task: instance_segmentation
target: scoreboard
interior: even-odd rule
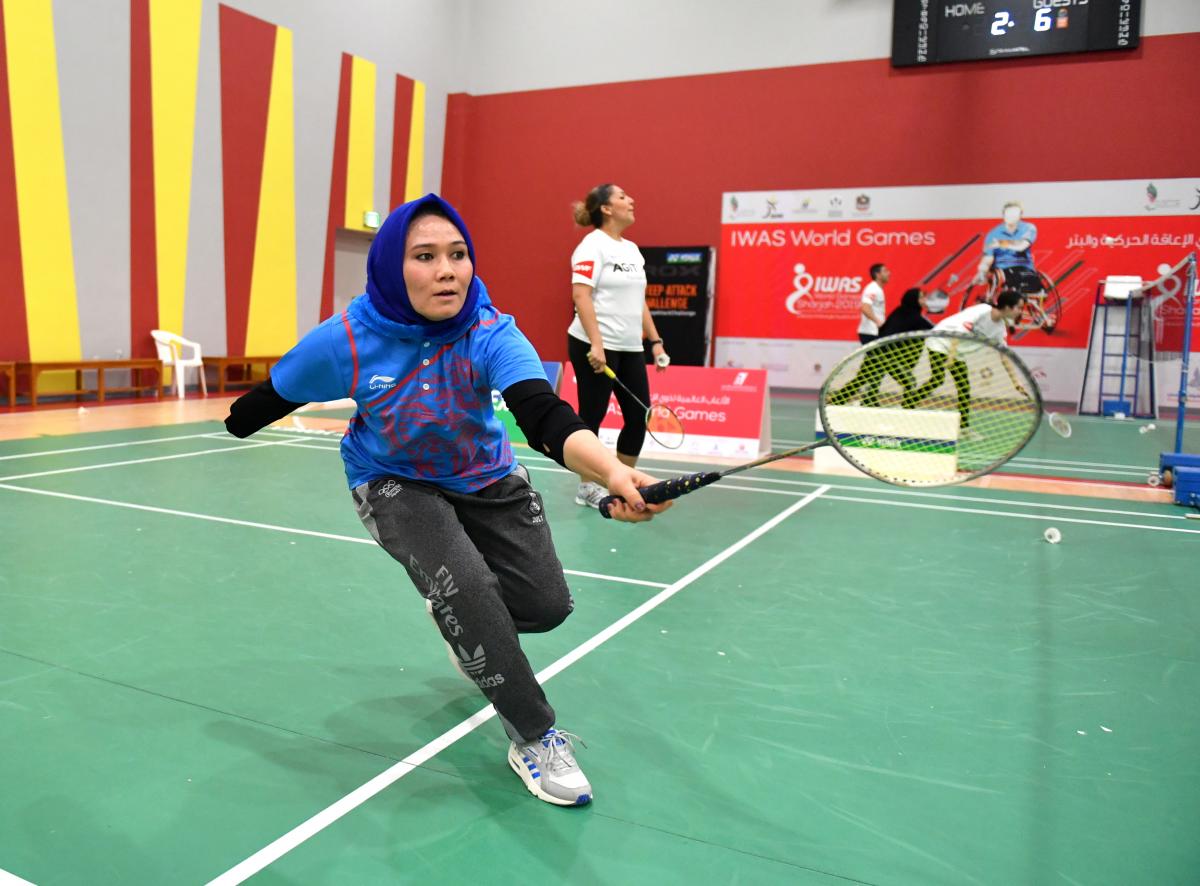
[[[892,64],[898,67],[961,61],[1094,51],[1132,49],[1139,44],[1141,0],[894,0]]]

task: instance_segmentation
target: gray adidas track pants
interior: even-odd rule
[[[495,707],[510,739],[527,742],[542,736],[555,722],[555,715],[520,646],[517,633],[549,631],[564,621],[574,606],[555,551],[540,495],[530,485],[527,471],[519,465],[514,473],[473,494],[458,493],[402,478],[379,478],[351,491],[361,520],[382,548],[404,566],[418,591],[432,606],[433,615],[442,634],[473,681]]]

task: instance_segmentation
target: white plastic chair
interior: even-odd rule
[[[188,340],[176,334],[162,330],[152,330],[151,334],[155,342],[158,359],[166,366],[172,367],[173,383],[179,398],[183,399],[186,383],[186,369],[196,368],[200,386],[204,396],[208,396],[200,343]]]

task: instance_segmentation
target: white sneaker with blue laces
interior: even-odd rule
[[[579,484],[575,498],[575,502],[577,505],[590,507],[599,509],[599,502],[609,494],[606,488],[593,482],[584,482]]]
[[[565,806],[580,806],[588,804],[593,798],[592,788],[576,762],[574,755],[574,742],[579,736],[552,728],[539,739],[525,744],[511,743],[508,755],[509,766],[521,777],[527,788],[533,795],[548,803]]]

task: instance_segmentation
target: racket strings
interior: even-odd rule
[[[661,446],[670,449],[676,449],[683,445],[684,437],[684,428],[682,422],[673,409],[662,403],[656,403],[647,410],[646,417],[646,426],[648,434]]]
[[[830,441],[853,466],[877,478],[904,485],[939,485],[961,481],[988,472],[1011,457],[1028,440],[1041,417],[1041,406],[1032,377],[1014,353],[962,334],[927,332],[881,339],[856,352],[833,369],[822,390],[821,417]]]

